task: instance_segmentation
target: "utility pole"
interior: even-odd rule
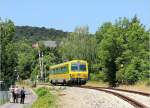
[[[41,63],[41,77],[43,81],[43,53],[42,51]]]
[[[40,73],[40,78],[43,79],[43,51],[42,53],[39,49],[38,53],[39,51],[39,61]]]

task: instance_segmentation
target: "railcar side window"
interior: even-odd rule
[[[73,71],[77,71],[78,69],[78,65],[76,64],[71,64],[71,70]]]
[[[48,73],[51,74],[52,74],[52,70],[49,70]]]
[[[62,69],[62,73],[68,72],[67,71],[67,67],[62,67],[61,71]]]
[[[80,71],[86,71],[86,65],[82,64],[80,64],[79,69],[80,67]]]

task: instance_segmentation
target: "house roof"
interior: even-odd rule
[[[57,45],[56,41],[43,41],[43,44],[47,47],[54,47],[52,48],[57,47]]]

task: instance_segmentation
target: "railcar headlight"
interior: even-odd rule
[[[76,74],[79,76],[80,76],[80,73]]]
[[[84,77],[87,77],[86,73],[85,75],[84,73]]]

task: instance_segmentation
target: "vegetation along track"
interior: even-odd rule
[[[126,92],[133,93],[145,96],[149,97],[150,95],[150,93],[143,92],[139,91],[135,91],[131,90],[120,89],[108,87],[94,87],[97,88],[106,89],[113,90]],[[83,86],[86,87],[92,87],[90,86]]]
[[[132,105],[137,108],[147,108],[149,107],[145,105],[127,96],[121,94],[114,91],[112,91],[106,90],[105,86],[104,88],[102,87],[98,87],[86,86],[82,86],[79,88],[95,89],[93,90],[103,91],[107,93],[113,94],[114,95],[126,101]],[[132,93],[140,94],[143,95],[149,96],[148,92],[147,95],[146,94],[146,93],[139,92],[135,91],[136,92],[132,91]],[[130,92],[130,89],[129,91],[127,90],[120,89],[106,88],[108,89],[119,90],[117,91],[121,90],[120,91]]]

